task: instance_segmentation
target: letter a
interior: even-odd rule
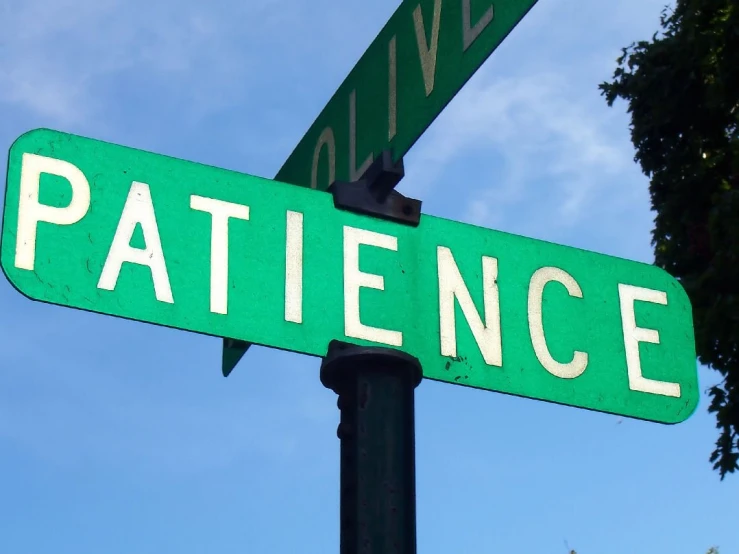
[[[115,289],[123,262],[127,262],[150,267],[157,300],[168,303],[174,302],[162,249],[149,186],[145,183],[133,182],[97,286],[102,289],[111,291]],[[146,246],[142,249],[130,247],[130,242],[137,224],[141,225]]]

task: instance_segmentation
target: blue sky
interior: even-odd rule
[[[303,554],[338,552],[338,450],[336,397],[318,382],[319,359],[255,347],[227,380],[221,376],[219,339],[31,302],[4,281],[0,283],[0,552],[14,554],[299,552]],[[6,149],[21,132],[43,126],[270,178],[396,7],[398,0],[269,0],[231,1],[5,0],[0,6],[0,149]],[[694,417],[676,426],[665,426],[424,380],[417,392],[417,459],[418,551],[423,554],[477,552],[568,553],[568,545],[580,554],[702,554],[713,544],[724,554],[739,552],[737,477],[721,482],[707,461],[717,434],[704,397]],[[540,0],[408,154],[402,192],[424,200],[424,212],[636,260],[651,262],[648,182],[633,162],[624,104],[608,109],[596,86],[611,75],[622,45],[652,36],[665,0]],[[701,369],[701,389],[715,383],[718,375]]]

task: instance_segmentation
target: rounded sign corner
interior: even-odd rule
[[[650,264],[653,268],[665,278],[672,285],[673,289],[678,295],[682,297],[682,301],[688,306],[692,309],[692,304],[689,296],[687,292],[682,284],[679,279],[678,279],[665,269],[655,264]]]
[[[19,149],[23,149],[22,143],[29,140],[36,138],[37,135],[50,134],[56,133],[57,132],[49,128],[43,127],[37,127],[39,128],[34,128],[27,131],[18,136],[12,143],[9,148],[9,152]]]

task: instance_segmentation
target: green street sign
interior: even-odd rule
[[[537,1],[530,0],[404,0],[342,83],[276,175],[277,180],[324,190],[335,180],[355,181],[381,151],[390,148],[396,161],[405,154],[461,88]]]
[[[3,271],[12,284],[30,299],[318,356],[325,356],[330,339],[399,348],[420,359],[425,378],[665,423],[680,423],[694,411],[699,395],[689,299],[677,281],[657,267],[425,215],[416,228],[336,209],[331,194],[49,130],[34,130],[20,137],[10,150],[0,253]]]
[[[404,156],[421,135],[468,80],[533,6],[537,0],[404,0],[359,60],[297,145],[275,177],[278,181],[325,190],[334,180],[355,181],[383,149],[392,149],[394,161]],[[228,339],[224,341],[224,374],[228,374],[246,349],[240,346],[232,348]]]

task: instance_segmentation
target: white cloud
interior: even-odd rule
[[[31,0],[6,3],[0,26],[5,48],[0,76],[0,101],[63,124],[80,124],[109,110],[121,110],[115,103],[116,87],[126,87],[135,78],[139,87],[144,83],[146,95],[165,91],[188,99],[188,109],[183,112],[183,117],[220,108],[236,101],[244,101],[244,93],[256,79],[253,66],[261,56],[252,55],[260,40],[290,20],[289,13],[271,0],[204,4],[193,1],[165,3],[136,0],[129,2],[114,0]],[[100,94],[98,86],[117,79],[111,90]]]
[[[569,84],[566,72],[551,72],[517,77],[475,79],[456,101],[452,103],[414,157],[424,176],[414,176],[410,194],[421,194],[421,183],[430,186],[448,163],[466,152],[485,150],[501,160],[500,177],[471,199],[466,219],[477,224],[488,224],[500,216],[502,211],[524,204],[537,192],[533,187],[545,181],[559,193],[552,215],[571,225],[576,223],[593,198],[599,183],[612,182],[613,177],[631,170],[630,155],[625,144],[609,133],[609,114],[592,106],[592,99],[585,98]]]
[[[582,229],[599,229],[599,239],[611,243],[604,248],[621,256],[630,248],[644,248],[649,216],[648,183],[634,162],[624,104],[609,109],[597,86],[611,76],[621,48],[633,40],[648,38],[658,25],[660,0],[625,0],[619,3],[597,2],[583,4],[575,0],[542,0],[475,74],[406,157],[407,176],[400,188],[406,194],[427,200],[427,206],[445,216],[516,233],[586,247],[597,246]],[[622,25],[626,16],[639,21],[639,25]],[[438,194],[445,201],[431,208]]]

